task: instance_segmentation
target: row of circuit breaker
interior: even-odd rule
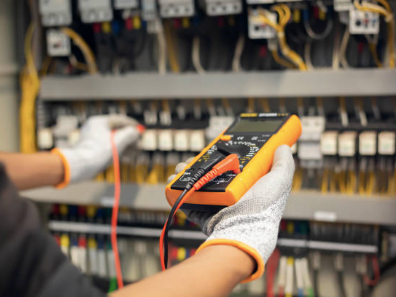
[[[42,25],[53,29],[47,30],[47,47],[49,56],[68,56],[71,51],[71,43],[69,37],[55,27],[72,26],[78,18],[77,23],[89,24],[108,23],[108,32],[112,26],[114,31],[119,31],[119,23],[109,24],[116,20],[125,20],[128,28],[142,28],[142,22],[149,33],[157,33],[163,29],[159,19],[180,19],[183,27],[187,27],[191,23],[199,23],[201,19],[207,16],[235,16],[242,15],[246,16],[245,22],[247,30],[247,34],[250,39],[260,39],[269,40],[269,45],[272,49],[277,48],[276,40],[277,36],[277,31],[262,20],[262,7],[266,8],[264,12],[268,20],[275,23],[277,19],[277,13],[267,8],[274,4],[285,3],[293,9],[293,22],[304,22],[308,35],[313,41],[322,39],[328,36],[334,28],[335,16],[339,15],[340,22],[348,26],[349,33],[359,35],[371,34],[378,35],[380,31],[380,21],[379,14],[368,11],[363,11],[356,9],[351,0],[318,1],[280,0],[202,0],[198,1],[190,0],[146,0],[142,1],[134,0],[80,0],[76,1],[68,0],[40,0],[39,3]],[[325,28],[319,23],[319,31],[324,30],[320,34],[313,31],[310,23],[312,18],[325,23]]]
[[[323,268],[329,270],[328,264],[330,259],[332,264],[330,269],[342,275],[345,271],[354,272],[363,283],[363,290],[367,290],[374,281],[378,282],[380,277],[378,269],[380,263],[385,263],[395,255],[395,234],[377,226],[355,224],[311,222],[303,221],[281,220],[279,231],[278,248],[268,261],[265,275],[256,282],[238,287],[235,292],[256,296],[272,289],[276,291],[286,289],[290,291],[305,290],[305,295],[312,296],[307,292],[313,288],[318,294],[321,286],[314,275],[320,273]],[[111,209],[90,206],[54,205],[49,217],[49,228],[61,249],[75,265],[88,275],[113,280],[115,276],[113,255],[108,235],[111,213]],[[118,237],[122,271],[125,281],[133,282],[160,272],[158,246],[158,237],[163,223],[168,216],[163,212],[139,211],[121,208],[118,223],[120,227]],[[194,255],[198,246],[203,242],[204,236],[195,237],[199,232],[199,228],[187,220],[184,214],[180,213],[175,219],[173,229],[186,232],[191,236],[171,238],[169,259],[172,266]],[[294,278],[286,274],[287,267],[292,267]],[[307,274],[305,280],[299,279],[304,269]],[[303,245],[304,242],[316,243],[315,246]]]

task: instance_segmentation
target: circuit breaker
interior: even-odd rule
[[[71,52],[71,47],[70,38],[61,31],[59,30],[52,29],[47,31],[46,37],[47,41],[47,51],[48,55],[52,57],[69,56]]]
[[[380,25],[379,14],[376,13],[360,11],[356,9],[352,8],[349,13],[349,30],[351,34],[379,34],[380,29]]]
[[[256,10],[251,10],[249,14],[248,21],[248,30],[249,38],[252,39],[268,39],[275,38],[276,36],[276,32],[274,28],[263,22],[260,16]],[[269,12],[268,11],[267,16],[268,18],[271,22],[276,23],[276,21],[277,17],[275,13]]]
[[[141,6],[142,12],[142,19],[144,19],[146,21],[151,21],[156,19],[157,17],[157,12],[156,1],[154,0],[146,0],[141,2],[142,8]]]
[[[193,16],[195,12],[194,1],[192,0],[159,0],[160,9],[160,13],[161,17],[165,18],[182,17],[188,17]]]
[[[110,21],[113,19],[113,11],[111,5],[111,0],[79,0],[78,5],[81,16],[82,21],[85,23],[90,23]]]
[[[70,0],[39,0],[39,9],[41,16],[42,25],[47,27],[58,26],[66,26],[72,24],[72,13]]]
[[[242,1],[240,0],[205,0],[204,2],[207,15],[212,16],[229,15],[242,13]]]
[[[114,0],[114,5],[115,9],[135,9],[139,7],[139,5],[138,0]]]
[[[306,117],[301,117],[302,133],[299,139],[298,148],[298,156],[301,161],[301,166],[305,168],[318,168],[322,166],[322,159],[323,159],[321,147],[321,137],[325,127],[325,121],[324,117],[318,116],[304,116]]]
[[[339,12],[342,11],[349,11],[352,6],[352,0],[334,0],[334,10]]]

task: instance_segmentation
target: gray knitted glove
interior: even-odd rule
[[[259,180],[235,205],[225,208],[216,214],[197,211],[185,211],[188,219],[200,225],[203,231],[208,237],[204,244],[199,247],[198,252],[204,248],[211,245],[231,245],[237,247],[251,255],[257,261],[257,269],[245,282],[256,279],[262,275],[264,271],[264,264],[268,259],[275,248],[278,234],[279,224],[284,211],[285,205],[291,189],[293,176],[295,167],[290,147],[283,145],[276,150],[271,171]],[[177,166],[176,171],[180,172],[187,164],[181,163]]]
[[[61,188],[65,186],[70,182],[74,182],[92,178],[105,169],[112,160],[112,153],[110,139],[112,129],[117,129],[114,139],[119,155],[131,144],[137,141],[139,137],[139,125],[135,120],[124,115],[115,115],[103,115],[90,117],[82,127],[79,140],[75,146],[71,148],[55,148],[52,152],[60,156],[63,162],[65,170],[65,177],[63,182],[56,187]]]

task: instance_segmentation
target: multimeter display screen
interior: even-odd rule
[[[231,133],[236,133],[240,132],[241,133],[246,132],[244,133],[253,132],[272,133],[277,131],[279,127],[283,124],[284,120],[250,120],[241,119],[240,121],[239,121],[232,127],[226,132]]]

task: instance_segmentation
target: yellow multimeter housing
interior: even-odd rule
[[[287,145],[292,146],[298,139],[301,134],[302,128],[299,118],[295,115],[290,115],[286,113],[246,113],[240,115],[226,131],[221,134],[208,145],[183,171],[178,174],[172,182],[168,184],[165,191],[168,202],[172,206],[184,189],[190,177],[205,161],[209,160],[214,151],[226,151],[229,153],[236,153],[239,157],[241,172],[238,174],[228,172],[216,178],[197,191],[192,194],[181,208],[205,210],[229,206],[234,204],[263,176],[269,171],[272,165],[275,150],[282,145]]]

